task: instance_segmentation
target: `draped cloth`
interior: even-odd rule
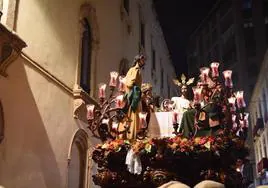
[[[130,127],[129,132],[125,133],[127,134],[119,135],[119,138],[127,139],[132,140],[132,139],[136,139],[137,132],[139,129],[139,117],[138,115],[140,111],[141,113],[141,102],[140,97],[141,97],[139,93],[141,87],[142,81],[141,71],[139,66],[137,62],[136,65],[130,68],[126,75],[125,79],[126,89],[126,93],[128,101],[127,102],[128,104],[127,117],[131,119],[131,121],[129,124]],[[119,126],[118,130],[120,131],[124,130],[124,126],[126,126],[126,122],[123,122],[119,124]]]
[[[127,166],[129,172],[133,174],[139,174],[137,175],[141,174],[142,170],[142,167],[140,158],[137,154],[136,155],[132,149],[130,149],[127,154],[125,163]]]
[[[174,137],[173,130],[174,132],[173,125],[172,127],[173,122],[172,118],[173,114],[172,112],[154,112],[156,113],[152,113],[151,116],[150,122],[148,128],[148,134],[150,138],[159,137]]]

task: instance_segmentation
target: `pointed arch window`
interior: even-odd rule
[[[86,170],[87,168],[87,151],[88,147],[87,140],[87,135],[84,131],[80,129],[76,133],[73,139],[73,140],[70,150],[71,148],[69,155],[69,162],[68,181],[68,188],[83,188],[86,186],[87,182],[86,176],[87,172]]]
[[[91,28],[89,23],[87,19],[85,18],[83,18],[82,22],[83,26],[82,41],[81,66],[81,70],[80,85],[84,91],[90,93],[90,89],[91,65],[91,53],[92,49],[91,42],[92,41]]]

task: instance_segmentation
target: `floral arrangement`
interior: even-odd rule
[[[174,153],[179,152],[192,152],[196,153],[203,152],[223,150],[231,146],[241,148],[244,146],[244,142],[240,139],[234,135],[226,135],[220,134],[216,136],[207,136],[201,137],[187,138],[179,136],[174,137],[154,138],[147,139],[143,140],[136,140],[131,142],[128,140],[119,139],[113,140],[108,141],[102,144],[98,144],[94,149],[103,150],[103,152],[120,152],[122,148],[132,148],[134,152],[138,154],[143,153],[150,153],[153,147],[157,147],[157,141],[161,140],[165,142],[165,146],[167,149],[171,149]]]
[[[220,181],[224,183],[224,181],[230,182],[233,180],[220,180],[220,175],[226,177],[230,177],[230,174],[235,174],[235,163],[237,159],[245,158],[248,154],[248,149],[245,145],[245,141],[241,139],[234,133],[225,131],[223,131],[216,136],[210,136],[186,138],[179,135],[173,137],[153,138],[149,138],[141,140],[131,140],[133,141],[119,139],[111,140],[96,146],[93,152],[92,158],[97,164],[100,170],[97,174],[93,176],[95,184],[103,186],[108,185],[112,185],[115,187],[122,185],[122,181],[126,181],[126,184],[135,180],[139,184],[143,186],[147,186],[155,180],[148,180],[148,177],[154,177],[158,175],[149,173],[158,172],[159,171],[153,169],[161,169],[161,173],[163,173],[172,180],[176,180],[176,178],[186,178],[191,177],[188,183],[193,183],[199,179],[205,172],[215,172],[215,180]],[[138,175],[135,175],[128,172],[126,164],[125,165],[127,153],[131,150],[140,158],[142,167],[142,173]],[[108,173],[109,175],[104,181],[104,174]]]
[[[128,140],[116,139],[117,140],[112,140],[108,141],[103,144],[98,144],[96,147],[96,149],[100,149],[105,151],[118,152],[123,148],[121,147],[127,147],[131,144],[130,143]]]
[[[207,153],[205,152],[213,153],[218,156],[219,156],[225,152],[235,152],[239,155],[244,155],[242,156],[237,156],[237,158],[242,157],[247,155],[247,149],[243,140],[239,139],[236,135],[231,134],[226,134],[222,133],[216,136],[207,136],[201,137],[185,138],[180,136],[159,138],[153,138],[141,140],[135,140],[131,142],[128,140],[124,140],[120,139],[108,141],[102,144],[96,146],[95,150],[104,154],[114,153],[114,154],[122,152],[126,153],[127,150],[131,149],[137,154],[146,158],[146,156],[153,158],[157,157],[157,154],[161,153],[164,158],[166,154],[167,155],[179,155],[179,154],[188,156],[192,155],[196,155],[202,153]],[[240,151],[244,149],[244,152]]]

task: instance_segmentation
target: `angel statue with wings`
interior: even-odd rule
[[[177,123],[180,124],[181,124],[181,121],[183,113],[190,108],[190,102],[188,99],[188,88],[186,88],[194,82],[194,78],[190,78],[187,82],[186,79],[186,77],[183,73],[181,76],[181,82],[177,79],[173,79],[174,84],[175,84],[180,88],[181,96],[179,97],[172,97],[171,100],[173,103],[173,110],[176,110],[178,114]]]

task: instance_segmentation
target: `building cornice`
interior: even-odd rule
[[[58,86],[69,95],[73,97],[74,101],[73,112],[73,116],[75,119],[79,119],[85,122],[87,121],[85,116],[86,112],[86,106],[87,104],[91,104],[98,105],[98,104],[95,99],[82,89],[79,85],[75,84],[73,88],[72,88],[66,84],[38,63],[31,58],[26,53],[22,52],[21,56],[30,66],[34,67],[34,68],[48,79]]]
[[[46,69],[34,60],[28,55],[24,52],[22,52],[21,55],[22,58],[29,64],[41,73],[47,78],[52,81],[65,91],[67,93],[70,95],[74,94],[73,93],[73,89],[67,85],[62,81],[54,75],[51,73]]]

